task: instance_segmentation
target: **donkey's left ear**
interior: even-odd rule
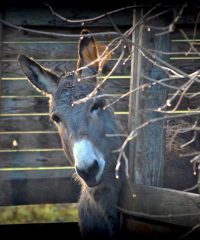
[[[99,62],[97,61],[98,57],[98,52],[96,44],[94,38],[91,36],[86,36],[90,33],[89,31],[84,29],[81,33],[82,37],[80,38],[78,52],[78,61],[77,68],[83,67],[89,64],[88,69],[93,70],[92,72],[98,73]],[[88,71],[86,70],[85,70],[81,72]]]
[[[19,55],[18,58],[21,68],[23,72],[27,77],[30,82],[39,90],[45,93],[51,94],[54,93],[57,88],[58,83],[59,79],[57,75],[51,71],[43,67],[32,59],[24,55]]]

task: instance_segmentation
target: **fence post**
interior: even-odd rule
[[[1,102],[2,88],[2,41],[3,35],[2,31],[3,33],[3,27],[1,22],[0,25],[0,113],[1,111]],[[2,18],[2,13],[0,10],[0,18]]]
[[[160,52],[170,52],[170,34],[168,33],[158,36],[154,35],[159,32],[150,26],[167,26],[167,18],[163,17],[160,17],[147,22],[143,21],[137,25],[144,13],[142,9],[133,12],[133,28],[135,28],[133,35],[132,61],[130,90],[138,88],[145,84],[149,84],[149,87],[144,87],[130,95],[129,108],[129,132],[144,123],[149,121],[151,119],[155,119],[161,117],[161,113],[154,111],[164,104],[165,104],[167,97],[167,89],[158,84],[152,85],[152,82],[143,75],[158,81],[167,77],[165,72],[160,67],[155,64],[159,62],[156,58],[159,58],[167,62],[169,61],[169,55],[165,55]],[[132,171],[131,174],[134,183],[137,183],[154,186],[162,186],[163,182],[164,157],[165,153],[165,121],[157,121],[156,123],[150,124],[138,131],[137,137],[132,140],[129,145],[129,151],[130,167]],[[148,53],[151,51],[152,55]]]

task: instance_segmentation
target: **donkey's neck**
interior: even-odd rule
[[[117,223],[118,219],[116,219],[118,215],[116,206],[118,205],[119,195],[119,194],[123,180],[122,178],[116,178],[115,171],[115,167],[112,172],[109,172],[105,171],[105,175],[103,180],[101,184],[95,187],[88,187],[85,183],[82,187],[82,196],[84,200],[88,198],[88,203],[90,203],[93,208],[95,204],[102,211],[103,215],[111,221],[110,225],[114,225],[113,221]]]
[[[120,220],[119,213],[116,207],[118,203],[120,188],[121,190],[121,180],[115,178],[113,182],[111,178],[107,183],[101,183],[98,187],[90,188],[86,186],[82,186],[82,191],[81,196],[79,201],[80,207],[79,206],[80,227],[90,235],[97,237],[97,239],[113,239],[119,233],[120,229]],[[89,224],[84,224],[89,221]]]

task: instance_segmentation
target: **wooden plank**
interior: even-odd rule
[[[16,205],[31,204],[54,203],[68,203],[77,202],[79,195],[80,190],[79,186],[76,182],[72,181],[72,176],[75,170],[55,170],[21,171],[7,171],[1,172],[0,177],[0,183],[1,181],[0,189],[1,193],[0,198],[0,206]]]
[[[119,120],[119,121],[125,132],[128,132],[128,115],[123,114],[125,115],[116,115],[116,119]]]
[[[102,85],[103,89],[104,89],[105,93],[116,94],[123,94],[129,91],[130,85],[130,78],[123,78],[123,75],[121,79],[120,78],[114,79],[116,78],[109,79],[105,82],[106,83]],[[129,104],[127,103],[126,103],[127,105]]]
[[[2,59],[9,60],[16,59],[19,54],[24,54],[30,56],[34,58],[51,59],[66,59],[76,59],[78,55],[78,41],[60,42],[47,41],[41,42],[34,41],[32,42],[21,42],[23,43],[18,42],[4,43],[3,46]],[[96,42],[98,50],[100,56],[101,55],[109,43],[110,42],[100,42]],[[120,55],[121,51],[121,44],[113,53],[110,57],[115,59]],[[116,47],[117,43],[115,43],[110,46],[109,51],[110,51]],[[129,53],[127,47],[125,50],[125,57],[128,57]]]
[[[19,80],[2,80],[2,95],[5,96],[43,96],[42,93],[38,92],[27,80],[21,79],[17,79]],[[128,78],[123,78],[123,76],[120,77],[122,78],[111,78],[107,80],[103,87],[104,88],[106,93],[109,93],[114,94],[112,93],[118,94],[127,93],[125,92],[129,91],[129,83],[130,79]]]
[[[11,114],[26,113],[47,113],[49,108],[48,99],[48,98],[43,97],[39,98],[35,97],[37,98],[32,97],[34,98],[5,98],[1,99],[2,103],[1,115],[2,114],[6,114],[13,113]],[[117,111],[127,111],[128,109],[127,98],[124,98],[118,102],[113,106],[116,112]]]
[[[36,112],[41,113],[48,112],[48,98],[36,98],[32,97],[34,98],[27,98],[29,99],[23,98],[11,98],[6,99],[6,98],[1,99],[2,103],[2,105],[1,114],[8,113],[34,113]]]
[[[171,52],[174,53],[172,52],[177,52],[177,54],[173,54],[172,57],[190,57],[194,56],[198,57],[199,56],[200,46],[200,41],[198,42],[194,42],[193,45],[196,49],[197,51],[196,53],[194,50],[190,50],[191,48],[191,44],[190,46],[189,42],[171,42]]]
[[[21,79],[23,80],[2,80],[2,95],[5,96],[43,96],[42,93],[38,92],[30,83],[28,80],[27,80]]]
[[[62,38],[54,36],[48,36],[40,34],[36,34],[31,32],[25,31],[18,31],[15,29],[8,27],[4,26],[3,43],[20,42],[50,42],[54,41],[53,42],[57,41],[58,42],[77,42],[79,41],[79,37],[67,38]],[[61,33],[74,34],[78,34],[82,31],[83,27],[77,26],[73,28],[59,27],[50,27],[46,25],[47,26],[41,27],[43,26],[35,26],[34,29],[39,30],[50,32]],[[98,27],[94,25],[94,26],[89,28],[90,31],[95,33],[102,32],[106,32],[113,31],[113,28],[109,26],[107,27]],[[105,35],[95,36],[95,40],[107,43],[116,38],[116,36],[111,35],[107,34],[109,35]],[[123,26],[119,28],[121,32],[124,33],[130,27],[123,27]]]
[[[187,137],[188,133],[187,134],[180,136],[180,134],[179,133],[178,139],[173,144],[173,149],[170,153],[169,149],[166,153],[166,162],[164,170],[164,187],[181,191],[186,189],[190,189],[197,184],[198,179],[197,175],[193,175],[194,169],[194,168],[190,161],[193,157],[180,157],[179,153],[180,154],[189,153],[193,152],[197,150],[197,144],[194,143],[193,146],[189,145],[190,146],[183,148],[185,149],[180,149],[180,145],[185,143],[191,140],[193,136],[193,134],[191,134],[191,138]],[[197,193],[197,188],[195,188],[190,192]],[[194,119],[193,124],[194,122],[197,119]]]
[[[192,38],[199,39],[200,37],[199,26],[197,25],[196,33],[194,36],[195,24],[193,23],[189,24],[177,24],[176,27],[175,31],[171,33],[171,39],[172,41],[181,40],[186,40],[182,33],[179,31],[182,30],[184,32],[188,39],[194,39]]]
[[[183,13],[181,17],[179,19],[177,23],[177,24],[184,25],[190,25],[190,24],[192,25],[196,23],[198,24],[200,22],[199,17],[197,20],[197,17],[199,12],[198,7],[192,4],[189,5],[185,8]]]
[[[60,137],[59,137],[58,133],[46,134],[25,134],[21,133],[23,134],[1,134],[0,137],[0,150],[7,149],[16,149],[14,150],[21,149],[34,149],[53,148],[62,148],[61,145]]]
[[[56,72],[61,73],[64,71],[71,71],[75,69],[76,67],[76,59],[72,60],[62,59],[58,61],[57,59],[53,59],[50,61],[45,61],[34,59],[37,61],[45,67],[50,69]],[[18,63],[15,61],[3,61],[2,64],[2,77],[24,77],[24,76],[20,68]],[[130,71],[130,61],[127,61],[124,65],[122,60],[116,69],[113,74],[113,76],[124,75],[129,75]],[[107,64],[106,65],[107,72],[112,69],[112,67],[116,64],[116,60],[109,60]]]
[[[168,82],[168,84],[177,88],[177,89],[174,89],[170,88],[169,90],[169,94],[171,94],[175,92],[177,92],[175,91],[179,88],[180,88],[187,82],[189,78],[183,77],[185,78],[179,78],[175,79],[171,78]],[[185,95],[185,97],[190,95],[187,94],[192,93],[190,94],[197,92],[197,90],[199,87],[199,86],[198,82],[194,82],[190,87]]]
[[[55,42],[57,43],[49,42],[51,43],[46,42],[42,43],[43,42],[39,42],[39,43],[35,41],[36,42],[26,43],[4,43],[3,46],[3,59],[16,59],[19,54],[24,54],[30,56],[34,58],[41,58],[45,59],[58,58],[66,58],[68,59],[73,58],[71,59],[77,58],[77,54],[78,50],[77,48],[78,42],[61,43]]]
[[[0,120],[0,127],[1,131],[30,131],[49,130],[56,130],[56,128],[53,123],[49,120],[49,116],[15,116],[11,117],[7,116],[9,117],[1,117]]]
[[[55,71],[59,73],[61,73],[64,71],[70,71],[75,69],[76,65],[76,61],[72,61],[72,60],[69,61],[65,60],[67,61],[61,60],[63,61],[50,61],[46,62],[42,61],[37,61],[45,67]],[[7,61],[2,63],[2,69],[3,69],[2,73],[2,77],[24,77],[24,74],[23,74],[17,61]]]
[[[200,96],[198,95],[192,98],[188,98],[187,96],[191,96],[192,95],[192,91],[189,92],[191,93],[187,95],[181,99],[181,102],[180,99],[181,97],[181,95],[177,96],[171,103],[171,106],[167,108],[169,109],[167,110],[173,109],[177,104],[178,106],[177,110],[182,110],[197,109],[199,108]],[[196,92],[195,90],[194,93],[198,93],[199,89],[200,88],[196,88]],[[179,100],[180,102],[179,104]]]
[[[194,72],[199,70],[200,62],[199,56],[198,59],[196,59],[192,57],[190,59],[184,58],[186,59],[171,59],[170,62],[173,66],[187,73],[188,74],[190,74]]]
[[[137,125],[139,111],[137,111],[138,107],[138,103],[139,93],[141,91],[134,91],[134,90],[139,88],[140,86],[139,76],[140,66],[140,58],[139,49],[133,45],[132,46],[132,50],[133,54],[131,60],[131,68],[130,89],[131,93],[129,96],[129,106],[128,127],[128,133],[129,133],[138,126]],[[134,172],[134,161],[136,150],[136,142],[134,141],[130,141],[129,144],[128,148],[129,164],[129,173],[131,177],[131,180],[133,180]],[[135,30],[132,34],[132,42],[136,43],[137,45],[141,45],[141,27],[140,25],[135,28]],[[142,11],[141,9],[137,11],[134,8],[132,16],[132,23],[134,27],[142,16]]]
[[[17,25],[30,26],[59,26],[72,27],[73,25],[64,21],[63,21],[52,15],[49,9],[45,6],[40,6],[39,12],[37,8],[33,8],[21,6],[20,8],[10,6],[5,13],[5,20]],[[83,10],[78,8],[62,8],[58,7],[56,10],[60,14],[69,18],[75,19],[80,18],[78,19],[83,19],[87,16],[88,17],[95,17],[102,13],[102,11],[86,9]],[[131,22],[131,16],[125,12],[121,12],[111,16],[116,25],[121,26],[128,26]],[[103,18],[97,21],[96,20],[95,26],[99,26],[103,27],[106,26],[110,26],[110,22],[108,18]],[[87,27],[93,27],[94,23],[87,23]],[[82,27],[82,23],[74,25],[80,27]]]
[[[137,135],[136,141],[133,141],[130,146],[131,152],[129,156],[132,157],[134,169],[133,174],[134,178],[134,182],[148,185],[161,186],[163,181],[165,142],[165,134],[164,121],[160,121],[149,125],[139,131]],[[129,130],[130,131],[140,126],[151,119],[155,119],[160,117],[162,115],[152,110],[157,109],[165,103],[167,98],[167,92],[165,88],[157,84],[149,88],[132,95],[131,104],[133,104],[132,108],[131,123]],[[157,80],[167,77],[166,73],[160,68],[148,60],[148,53],[145,51],[145,56],[138,52],[138,60],[132,67],[132,86],[137,83],[137,87],[149,82],[143,78],[140,74],[141,73]],[[170,48],[170,38],[168,34],[161,36],[155,36],[156,30],[147,31],[146,29],[141,26],[136,30],[140,33],[135,36],[138,42],[138,45],[142,45],[146,49],[152,49],[169,52]],[[157,52],[155,55],[155,62],[157,57],[168,62],[169,61],[169,57],[163,54]],[[159,22],[159,26],[165,26],[167,23],[164,18],[159,18]],[[157,19],[148,24],[153,25],[157,25],[158,19]],[[136,15],[136,20],[142,16],[137,16],[138,12]],[[136,52],[138,50],[132,49]],[[135,148],[134,152],[131,150]],[[137,37],[138,35],[142,38]]]
[[[200,223],[200,198],[199,194],[196,194],[179,191],[164,188],[152,187],[144,185],[137,184],[132,186],[133,192],[130,190],[129,186],[125,185],[122,189],[120,201],[119,206],[125,210],[125,213],[127,210],[127,216],[129,212],[133,218],[142,219],[144,222],[148,220],[155,220],[161,222],[173,224],[178,226],[187,227],[193,227]],[[137,196],[133,197],[133,194]]]
[[[50,121],[49,116],[33,116],[29,115],[31,116],[11,116],[13,117],[7,116],[0,117],[0,127],[1,131],[42,131],[40,130],[45,131],[56,131],[56,128],[52,122]],[[127,115],[119,115],[115,117],[119,118],[122,122],[122,125],[125,126],[127,125]]]
[[[0,169],[5,168],[24,168],[29,167],[27,168],[40,167],[51,167],[68,166],[70,165],[69,160],[63,151],[56,151],[46,152],[39,151],[35,152],[14,152],[0,153]]]
[[[2,94],[2,80],[1,82],[2,76],[2,45],[3,31],[3,27],[1,23],[0,24],[0,97]],[[2,12],[0,9],[0,18],[2,18]],[[0,101],[0,114],[1,112],[1,105],[2,107],[1,102],[1,98]]]

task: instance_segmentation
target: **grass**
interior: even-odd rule
[[[0,207],[0,224],[13,224],[44,223],[65,222],[78,222],[77,204],[41,204],[39,205],[26,205],[18,206]]]

